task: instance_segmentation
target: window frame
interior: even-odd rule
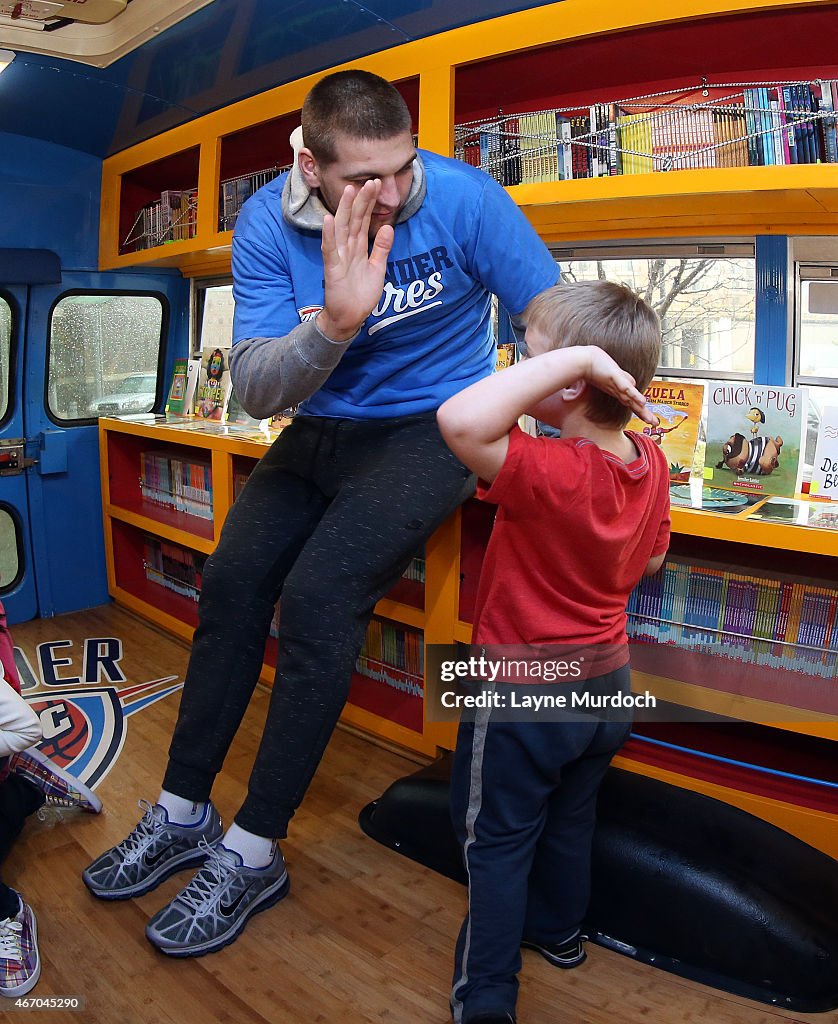
[[[193,279],[192,284],[190,328],[190,345],[189,352],[190,358],[198,358],[201,353],[201,339],[206,293],[210,288],[232,286],[234,282],[232,274],[203,278]]]
[[[13,295],[0,287],[0,300],[5,301],[10,310],[11,316],[9,356],[9,379],[7,383],[7,406],[3,415],[0,419],[0,430],[5,429],[17,411],[17,396],[18,392],[17,381],[17,358],[19,346],[19,337],[21,320],[19,304]]]
[[[794,310],[793,333],[792,372],[792,386],[806,386],[834,388],[838,400],[838,365],[834,377],[800,374],[800,364],[802,343],[803,309],[802,294],[804,281],[834,281],[838,290],[838,260],[824,262],[804,261],[796,262],[794,277]]]

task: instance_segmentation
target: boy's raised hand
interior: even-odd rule
[[[327,214],[324,219],[322,238],[322,250],[324,266],[325,307],[318,317],[318,325],[327,337],[342,340],[355,334],[380,299],[384,284],[387,260],[393,242],[394,232],[392,226],[384,225],[378,230],[371,251],[369,247],[369,230],[371,218],[382,183],[375,179],[366,182],[360,187],[351,184],[346,186],[334,216]]]
[[[595,346],[587,346],[583,350],[589,357],[589,369],[585,376],[593,384],[601,390],[616,398],[625,405],[642,420],[654,426],[658,426],[659,418],[648,408],[644,395],[636,388],[634,378],[617,364],[615,360],[603,350]]]

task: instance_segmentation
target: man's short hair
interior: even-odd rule
[[[307,95],[302,108],[303,142],[320,164],[331,164],[337,159],[336,140],[339,136],[361,139],[388,139],[404,132],[410,133],[412,126],[411,116],[404,99],[391,83],[374,74],[356,68],[329,75],[320,80]]]
[[[607,281],[599,280],[556,285],[540,294],[528,306],[527,324],[536,327],[556,348],[595,345],[607,352],[620,366],[634,377],[638,390],[644,391],[653,377],[660,359],[661,335],[659,316],[644,299],[627,286]],[[617,399],[589,385],[589,398],[586,413],[592,421],[608,426],[624,427],[632,415],[630,410]]]

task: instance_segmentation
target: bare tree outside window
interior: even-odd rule
[[[755,284],[753,259],[731,257],[705,258],[687,257],[633,258],[560,261],[564,281],[609,280],[626,284],[640,294],[659,313],[662,329],[661,371],[684,371],[690,376],[711,378],[725,376],[752,378],[754,357],[754,306]]]

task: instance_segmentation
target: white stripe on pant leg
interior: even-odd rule
[[[464,939],[460,977],[453,986],[451,996],[451,1006],[455,1024],[462,1024],[463,1004],[457,997],[457,993],[468,981],[468,957],[470,949],[471,925],[471,878],[468,857],[470,848],[476,840],[475,828],[482,801],[482,768],[486,737],[491,711],[491,707],[479,709],[475,718],[470,771],[469,801],[466,813],[466,840],[463,847],[464,861],[468,879],[468,922]]]

